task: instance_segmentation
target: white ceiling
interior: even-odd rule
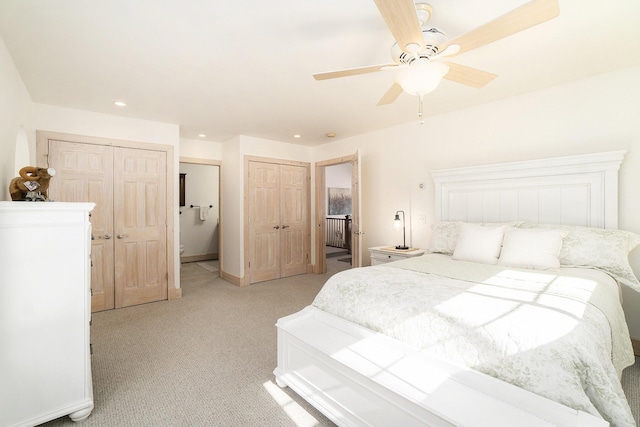
[[[0,0],[0,32],[34,102],[177,124],[182,137],[196,139],[200,133],[208,135],[204,140],[220,142],[239,134],[312,146],[330,141],[325,135],[333,131],[338,139],[412,121],[418,126],[416,98],[403,93],[392,105],[376,107],[377,102],[392,84],[394,72],[388,71],[324,81],[313,80],[312,73],[392,62],[388,53],[394,41],[372,0],[268,0],[257,1],[209,0]],[[455,57],[451,61],[498,74],[498,78],[480,90],[444,80],[436,91],[425,97],[426,116],[459,109],[640,63],[640,0],[559,0],[560,16],[521,33]],[[452,39],[523,4],[527,0],[428,0],[434,11],[430,24],[444,30]],[[112,105],[118,99],[129,104],[123,108]]]

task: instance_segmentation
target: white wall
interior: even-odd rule
[[[21,139],[23,151],[32,154],[27,156],[19,154],[18,167],[35,165],[35,136],[31,123],[31,98],[2,39],[0,37],[0,189],[0,200],[10,200],[8,188],[12,178],[16,176],[16,141]]]
[[[180,138],[180,157],[184,157],[196,159],[215,160],[222,160],[222,151],[223,147],[222,143],[184,138]]]
[[[219,235],[218,229],[219,211],[219,167],[214,165],[180,163],[180,173],[185,173],[185,206],[180,208],[180,241],[185,250],[181,257],[209,255],[219,255],[219,249],[218,241]],[[201,221],[200,210],[197,206],[204,208],[208,214],[207,219]],[[191,208],[192,205],[197,207]]]
[[[391,244],[397,240],[390,221],[396,209],[407,212],[407,245],[425,248],[428,243],[431,225],[434,219],[434,189],[430,174],[431,170],[491,163],[496,163],[616,150],[628,150],[619,174],[620,180],[619,228],[640,233],[640,198],[637,194],[637,184],[640,178],[640,65],[614,72],[455,112],[427,118],[423,126],[416,122],[322,145],[314,150],[314,161],[336,158],[360,150],[362,157],[362,197],[363,247]],[[625,309],[632,336],[640,339],[640,294],[625,291]],[[640,249],[636,249],[630,256],[636,275],[640,275]],[[426,216],[426,224],[417,223],[420,216]],[[424,190],[419,188],[420,183],[426,183]]]

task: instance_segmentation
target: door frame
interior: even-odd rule
[[[325,201],[326,187],[326,167],[349,163],[352,165],[352,177],[354,167],[358,167],[358,153],[352,155],[321,161],[315,163],[315,200],[316,226],[315,241],[316,245],[315,249],[316,259],[314,273],[319,274],[326,273],[327,269],[326,260],[326,205]],[[354,194],[352,200],[352,212],[360,210],[359,202],[360,198]],[[360,266],[355,258],[359,257],[361,261],[361,251],[352,251],[352,267]],[[359,234],[352,236],[352,245],[359,244]],[[358,190],[361,191],[360,182],[357,182]],[[352,215],[352,225],[354,219]]]
[[[177,205],[174,192],[174,184],[177,179],[174,175],[174,147],[169,145],[115,139],[39,130],[36,130],[36,167],[48,167],[49,140],[59,140],[69,142],[136,149],[166,152],[166,191],[167,269],[167,296],[168,300],[181,298],[182,294],[181,288],[176,288],[175,264],[175,237],[174,212]]]
[[[239,286],[251,285],[250,259],[251,255],[250,253],[249,214],[250,184],[248,175],[249,173],[249,163],[253,161],[257,162],[305,167],[307,172],[306,192],[307,216],[305,233],[307,237],[305,246],[305,251],[309,256],[307,259],[307,273],[313,272],[313,268],[310,260],[311,248],[311,190],[310,186],[311,176],[311,163],[307,162],[245,155],[243,164],[244,170],[243,176],[244,182],[244,199],[243,203],[244,221],[243,229],[244,239],[244,248],[243,252],[244,262],[244,269],[243,280],[240,281]]]
[[[218,256],[219,264],[218,275],[220,276],[223,269],[223,257],[222,240],[223,228],[222,226],[223,222],[222,189],[223,188],[222,183],[222,162],[218,160],[187,157],[179,157],[179,163],[195,164],[199,165],[214,166],[218,166],[218,218],[219,222],[218,229]]]

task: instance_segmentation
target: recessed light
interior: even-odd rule
[[[125,107],[127,104],[125,102],[121,101],[114,101],[114,105],[121,107]]]
[[[198,137],[202,138],[206,137],[206,134],[198,134]]]
[[[295,138],[299,138],[302,136],[300,134],[296,134],[292,136]]]
[[[333,138],[337,135],[335,133],[331,132],[329,133],[328,133],[325,135],[329,138]]]

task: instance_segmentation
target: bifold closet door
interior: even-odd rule
[[[166,228],[166,153],[162,152],[122,148],[117,147],[114,154],[114,187],[115,191],[114,204],[115,260],[115,296],[116,308],[124,307],[167,299]]]
[[[281,183],[280,194],[280,213],[282,224],[280,232],[281,260],[281,278],[306,273],[307,260],[306,241],[307,224],[309,217],[307,210],[307,198],[306,194],[307,184],[307,168],[299,166],[280,165],[280,179]]]
[[[249,265],[251,278],[249,282],[253,283],[306,273],[307,255],[306,247],[308,214],[307,209],[307,168],[300,166],[253,161],[249,161],[249,234],[250,256]]]
[[[49,140],[49,165],[57,171],[50,183],[49,196],[53,201],[76,202],[92,202],[97,203],[90,216],[92,240],[91,245],[91,304],[93,312],[115,308],[114,279],[113,201],[113,147],[62,141]]]
[[[92,298],[92,311],[100,311],[167,299],[166,226],[166,152],[63,141],[49,140],[49,166],[55,168],[57,173],[51,181],[49,195],[52,200],[71,202],[95,202],[96,206],[91,214],[92,234],[92,267],[91,276]]]

